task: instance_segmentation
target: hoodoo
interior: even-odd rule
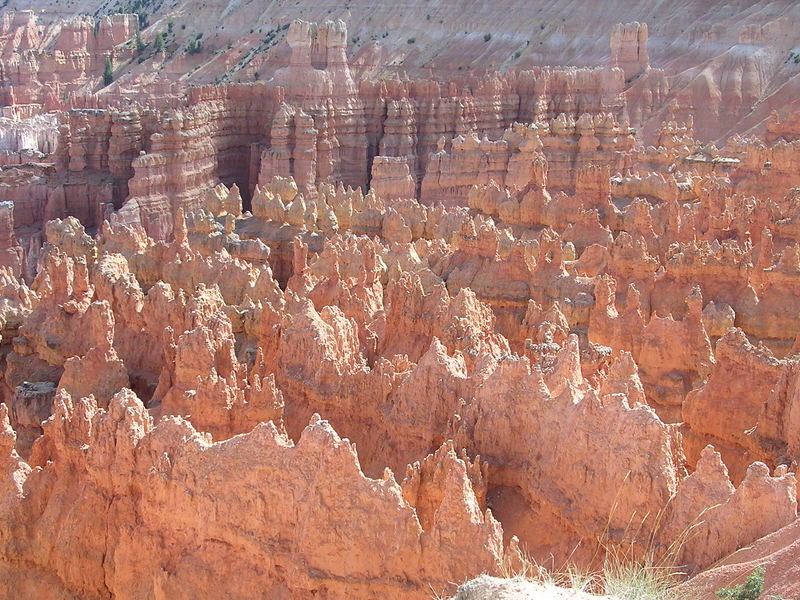
[[[797,109],[799,3],[791,1],[634,3],[617,0],[573,1],[318,2],[133,2],[10,0],[0,13],[0,600],[194,599],[367,600],[611,598],[646,600],[735,598],[743,582],[769,597],[800,597],[797,481],[800,439],[800,114]]]

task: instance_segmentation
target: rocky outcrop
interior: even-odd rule
[[[154,424],[140,400],[129,390],[122,390],[111,400],[108,410],[99,409],[92,399],[73,400],[67,393],[58,394],[53,415],[30,460],[40,467],[34,470],[13,451],[13,433],[3,412],[4,458],[2,521],[4,592],[78,594],[87,598],[103,598],[110,590],[147,595],[200,593],[218,584],[218,572],[210,579],[210,565],[252,563],[249,579],[235,577],[227,587],[234,597],[248,597],[256,587],[290,595],[313,594],[320,590],[333,597],[373,597],[377,577],[383,594],[427,597],[429,580],[440,586],[476,571],[497,572],[502,556],[501,531],[495,519],[478,508],[463,462],[453,456],[442,480],[433,482],[418,496],[419,503],[437,506],[429,531],[421,527],[415,510],[390,472],[376,481],[362,475],[354,449],[324,421],[315,417],[295,444],[271,424],[262,424],[246,435],[215,444],[180,417]],[[85,541],[80,561],[63,545],[77,535]],[[83,510],[65,513],[57,498],[81,505]],[[60,540],[44,553],[38,542],[42,535]],[[139,551],[144,544],[161,550],[146,554]],[[346,541],[336,532],[345,530],[353,533]],[[182,548],[177,554],[159,542],[168,539],[171,549]],[[244,525],[239,516],[250,513],[252,519]],[[210,514],[223,506],[228,507],[211,520]],[[200,467],[207,475],[198,480],[194,477]],[[262,486],[267,480],[281,485]],[[253,505],[264,508],[253,514]]]
[[[4,91],[4,104],[37,104],[51,107],[60,106],[67,94],[93,92],[102,79],[106,59],[122,64],[133,56],[135,51],[132,45],[122,45],[132,41],[138,31],[138,19],[134,14],[120,14],[98,18],[88,17],[76,17],[61,23],[41,24],[35,13],[29,10],[17,12],[6,12],[0,25],[0,78]]]
[[[646,23],[633,22],[624,24],[620,23],[615,26],[611,34],[611,64],[622,69],[626,80],[629,81],[649,68],[649,58],[647,46],[648,34],[648,28]]]
[[[21,118],[16,114],[12,114],[10,118],[5,116],[0,119],[0,154],[3,164],[23,163],[35,158],[41,159],[46,155],[53,154],[56,150],[58,138],[57,120],[53,114],[39,115],[27,118]]]
[[[411,199],[416,197],[416,187],[407,162],[405,158],[395,157],[376,156],[373,162],[370,186],[378,197],[389,200],[402,199]]]
[[[422,184],[421,200],[426,203],[441,202],[450,205],[462,202],[473,185],[487,184],[491,181],[502,187],[522,190],[531,184],[542,186],[547,185],[550,190],[575,190],[580,184],[576,170],[585,165],[605,165],[614,169],[622,169],[625,165],[625,152],[633,148],[633,139],[611,114],[593,116],[584,113],[577,121],[563,113],[551,121],[525,126],[517,124],[506,130],[499,141],[479,140],[475,133],[454,139],[449,154],[442,146],[437,153],[431,154],[428,170]],[[542,167],[542,159],[546,160],[546,166]]]
[[[700,142],[743,119],[759,119],[765,80],[777,91],[784,73],[774,51],[792,31],[785,20],[755,28],[746,14],[732,51],[727,30],[694,23],[687,44],[662,42],[673,21],[631,9],[624,17],[660,25],[593,23],[603,49],[576,54],[581,19],[527,23],[541,33],[522,47],[519,34],[486,33],[435,54],[428,27],[391,41],[412,16],[382,20],[387,36],[370,39],[360,13],[286,22],[256,34],[230,18],[241,10],[234,3],[216,17],[216,36],[158,6],[140,35],[129,18],[41,22],[30,13],[7,13],[0,25],[1,81],[22,55],[40,66],[24,104],[9,99],[0,128],[0,428],[0,512],[0,582],[24,597],[194,596],[366,598],[466,594],[452,583],[508,570],[524,559],[596,569],[611,554],[673,561],[691,576],[772,533],[786,530],[797,515],[795,471],[800,454],[796,384],[800,330],[795,299],[800,293],[796,117],[771,118],[764,142],[746,128],[720,145]],[[93,89],[91,56],[113,52],[115,83],[100,93]],[[502,58],[499,71],[453,73],[452,60],[482,64],[476,53]],[[73,61],[74,89],[44,68],[50,55]],[[538,63],[554,53],[572,57],[567,66],[545,67]],[[379,59],[409,66],[409,75],[370,64]],[[216,47],[231,28],[241,34],[233,48]],[[452,7],[429,7],[431,27]]]

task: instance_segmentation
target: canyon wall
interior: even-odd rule
[[[41,1],[43,13],[5,11],[0,29],[0,82],[5,93],[0,135],[0,456],[0,591],[32,598],[191,597],[212,593],[244,599],[266,593],[279,598],[424,598],[455,593],[455,584],[483,573],[502,576],[528,556],[545,567],[595,569],[619,551],[633,560],[656,557],[702,583],[704,571],[752,546],[763,556],[779,556],[796,541],[797,487],[794,472],[800,459],[799,358],[800,230],[797,226],[798,117],[776,98],[774,115],[749,110],[786,75],[777,50],[793,24],[791,7],[765,6],[760,27],[742,17],[733,43],[715,6],[690,25],[690,51],[664,41],[671,28],[628,10],[602,31],[603,50],[581,50],[564,42],[574,21],[549,22],[562,3],[530,25],[562,50],[542,48],[541,56],[570,56],[556,67],[534,59],[538,37],[518,41],[517,67],[457,69],[453,50],[434,57],[427,26],[401,44],[361,44],[362,19],[272,20],[267,35],[238,7],[198,6],[198,16],[218,9],[218,24],[184,29],[163,7],[135,16],[58,19],[59,5]],[[480,65],[511,42],[487,31],[461,47]],[[107,54],[115,66],[113,85],[99,88]],[[241,35],[234,48],[215,48],[230,38],[222,24]],[[431,9],[431,22],[459,3]]]

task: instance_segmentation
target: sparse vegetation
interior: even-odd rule
[[[688,540],[692,538],[696,523],[687,526],[667,548],[654,545],[652,535],[643,531],[644,520],[636,526],[630,521],[621,537],[625,542],[614,541],[618,537],[610,535],[610,525],[616,505],[616,501],[604,532],[597,540],[596,554],[593,563],[602,556],[602,566],[596,570],[582,569],[569,561],[561,566],[551,564],[546,567],[540,564],[518,547],[519,552],[509,553],[502,566],[501,575],[506,578],[522,579],[535,583],[612,597],[618,600],[680,600],[675,593],[676,586],[684,577],[679,567],[681,551]],[[726,597],[721,600],[752,600],[748,598],[732,598]],[[653,523],[660,523],[661,517],[661,512],[654,519]]]
[[[289,28],[289,22],[281,25],[277,25],[274,29],[267,31],[263,40],[259,45],[251,49],[230,69],[217,79],[217,84],[228,80],[230,76],[238,72],[249,64],[258,55],[266,52],[279,43],[282,38],[281,34]],[[261,76],[256,72],[253,77],[257,79]],[[232,47],[232,43],[225,48],[229,51]],[[224,52],[221,48],[217,53]],[[355,39],[360,40],[360,38]]]
[[[107,55],[105,58],[105,63],[103,76],[103,80],[104,86],[110,85],[113,81],[113,66],[111,56]]]
[[[416,42],[416,38],[414,37],[410,38],[407,41],[408,44],[414,44]]]
[[[487,33],[483,35],[484,42],[487,42],[491,40],[492,39],[492,35],[491,33]]]
[[[716,591],[717,596],[723,600],[757,600],[763,592],[765,570],[764,567],[758,567],[750,574],[744,583],[728,588],[722,588]]]
[[[154,46],[156,54],[164,51],[165,43],[165,38],[163,33],[158,33],[155,40]]]
[[[196,54],[200,52],[202,48],[201,38],[203,33],[199,33],[192,37],[189,41],[186,47],[186,52],[189,54]]]
[[[142,41],[141,37],[139,32],[137,30],[135,37],[135,42],[136,50],[137,54],[141,54],[145,49],[147,45]]]
[[[627,562],[619,563],[611,561],[604,566],[602,577],[602,591],[606,595],[625,600],[670,600],[672,596],[672,589],[676,583],[674,570],[652,564],[635,562]]]
[[[674,569],[646,562],[631,560],[622,560],[612,551],[604,564],[602,570],[594,572],[583,570],[571,565],[558,570],[548,569],[522,553],[521,561],[512,566],[508,563],[504,564],[503,576],[507,578],[519,578],[545,585],[550,585],[595,594],[603,594],[622,600],[673,600],[673,589],[677,582],[676,573]]]

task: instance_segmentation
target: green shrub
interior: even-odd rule
[[[408,44],[414,44],[416,40],[415,37],[411,37],[413,38],[409,38],[407,41]]]
[[[492,36],[492,34],[490,33],[486,33],[483,37],[484,41],[487,42],[491,40]]]
[[[196,54],[200,52],[202,48],[202,45],[200,39],[202,34],[199,34],[194,37],[190,39],[188,43],[186,48],[186,52],[190,54]]]
[[[745,583],[734,586],[730,588],[721,588],[716,592],[717,596],[723,600],[757,600],[763,591],[765,570],[764,567],[758,567],[748,577]]]
[[[104,86],[110,85],[113,81],[113,66],[111,56],[107,55],[105,58],[105,63],[103,76],[103,80]]]
[[[141,54],[144,50],[146,47],[146,45],[142,40],[139,32],[137,30],[135,37],[135,42],[137,54]]]

